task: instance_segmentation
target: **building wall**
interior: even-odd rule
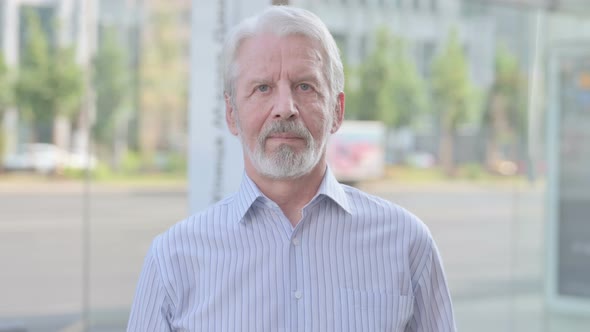
[[[41,20],[43,30],[51,47],[57,47],[74,46],[76,51],[76,60],[81,66],[88,66],[96,48],[96,14],[98,7],[98,0],[1,0],[0,5],[2,18],[0,21],[1,49],[9,66],[18,68],[27,32],[25,8],[29,8],[38,13]],[[9,109],[4,116],[3,123],[5,135],[6,148],[5,153],[10,154],[15,152],[20,142],[27,141],[31,130],[24,119],[20,118],[16,109]],[[85,149],[89,144],[83,138],[88,136],[83,131],[89,129],[89,122],[78,123],[79,130],[73,133],[74,139],[72,143],[76,148]]]
[[[138,127],[139,147],[142,152],[147,155],[152,155],[162,150],[173,151],[185,151],[188,133],[187,122],[189,73],[190,69],[190,37],[191,21],[190,16],[191,0],[180,0],[171,2],[166,0],[143,0],[143,9],[145,19],[141,29],[140,64],[140,73]]]
[[[492,81],[493,58],[490,51],[494,46],[494,26],[491,20],[481,17],[476,20],[463,18],[461,10],[461,0],[292,0],[291,4],[312,10],[323,19],[341,46],[341,50],[348,62],[355,65],[362,61],[370,51],[373,41],[373,33],[380,26],[387,26],[396,35],[402,37],[408,41],[420,72],[425,76],[429,76],[429,69],[433,58],[443,45],[452,29],[456,29],[467,53],[469,60],[472,78],[479,87],[487,87]]]
[[[41,17],[45,24],[44,29],[50,37],[51,42],[63,46],[76,45],[77,51],[77,58],[80,63],[86,63],[93,53],[95,46],[95,40],[93,33],[96,22],[95,13],[98,7],[98,0],[3,0],[0,4],[2,17],[0,28],[2,50],[8,63],[12,65],[18,64],[22,47],[22,31],[24,14],[23,9],[28,7],[39,10]],[[53,20],[58,21],[59,30],[55,30]]]

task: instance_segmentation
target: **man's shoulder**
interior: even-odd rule
[[[389,224],[403,229],[413,238],[419,238],[423,240],[431,237],[430,232],[426,224],[417,216],[412,212],[396,203],[373,194],[368,193],[357,188],[345,185],[341,185],[348,197],[354,215],[361,219],[368,220],[373,223],[375,219],[379,219],[380,223]]]
[[[370,194],[353,187],[343,186],[345,191],[349,197],[353,211],[353,216],[357,219],[354,221],[364,224],[368,227],[377,226],[376,230],[385,234],[388,238],[392,239],[391,244],[406,253],[410,259],[411,267],[417,270],[424,268],[434,250],[436,250],[433,237],[427,225],[417,216],[405,208],[395,203],[375,195]]]
[[[166,247],[172,246],[176,247],[190,239],[194,239],[195,235],[201,233],[214,225],[220,226],[236,220],[235,218],[232,207],[236,194],[232,194],[202,210],[195,213],[176,223],[160,234],[154,239],[152,247],[157,250]]]
[[[344,184],[341,184],[341,186],[348,197],[352,203],[361,202],[363,201],[369,204],[386,207],[393,208],[396,206],[393,202],[388,201],[378,196],[364,191],[358,188]]]
[[[346,185],[342,185],[343,189],[347,196],[351,205],[356,212],[360,212],[374,210],[384,210],[388,212],[410,216],[416,218],[410,211],[392,201],[388,200],[376,195],[368,193],[360,189]]]

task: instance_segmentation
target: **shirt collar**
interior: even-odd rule
[[[265,196],[251,178],[244,171],[240,187],[237,193],[235,210],[236,212],[236,217],[239,222],[243,221],[245,216],[254,203],[258,200],[268,203],[273,202]],[[314,202],[319,196],[325,196],[329,198],[337,204],[348,213],[351,214],[350,204],[347,196],[341,184],[335,178],[329,167],[327,167],[325,174],[317,193],[314,197],[311,202]]]
[[[264,197],[264,195],[257,186],[248,175],[244,171],[240,187],[237,193],[235,210],[236,214],[237,220],[241,222],[250,208],[258,198]]]
[[[351,214],[350,204],[347,195],[344,190],[342,185],[337,181],[330,168],[331,167],[327,167],[324,177],[315,198],[321,196],[325,196],[329,198],[337,204],[344,210],[348,213]]]

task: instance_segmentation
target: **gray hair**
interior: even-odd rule
[[[226,39],[223,50],[224,58],[224,92],[230,96],[232,102],[235,106],[235,82],[239,68],[235,60],[240,46],[244,40],[265,32],[270,32],[278,36],[301,35],[319,42],[323,56],[325,57],[323,73],[329,85],[331,100],[344,90],[344,78],[343,67],[338,48],[334,39],[325,25],[318,16],[307,10],[288,6],[271,6],[258,15],[247,19],[238,24],[229,34]]]

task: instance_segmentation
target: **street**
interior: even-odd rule
[[[92,331],[123,331],[143,258],[153,237],[186,216],[188,207],[186,190],[182,187],[136,188],[93,185],[86,189],[83,185],[32,184],[27,186],[0,187],[0,332],[3,324],[20,324],[30,331],[80,331],[83,304],[84,266],[86,261],[90,273],[88,295]],[[430,227],[443,258],[455,306],[458,328],[462,331],[587,331],[590,321],[546,313],[543,296],[544,288],[544,190],[542,186],[519,185],[429,184],[412,185],[389,182],[361,183],[361,188],[405,207],[421,218]],[[85,216],[91,232],[86,254],[83,239],[83,227]]]

